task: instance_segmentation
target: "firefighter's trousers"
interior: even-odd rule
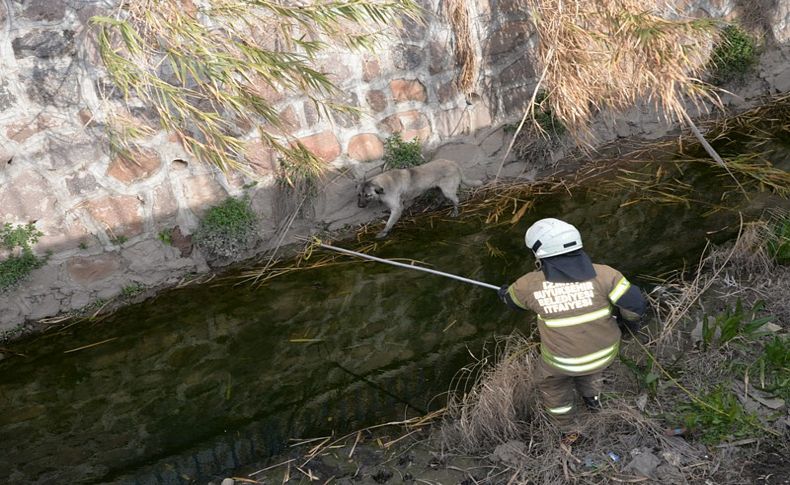
[[[546,363],[543,359],[539,359],[538,376],[538,386],[544,408],[552,418],[560,430],[565,432],[574,430],[577,404],[576,391],[582,397],[594,397],[600,394],[602,386],[602,370],[589,375],[579,376],[570,376],[562,374],[559,370]]]

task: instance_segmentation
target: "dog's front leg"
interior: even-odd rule
[[[383,230],[379,232],[376,236],[377,239],[381,239],[387,237],[392,228],[397,221],[400,217],[402,212],[402,206],[399,206],[394,207],[390,207],[390,214],[386,224]]]

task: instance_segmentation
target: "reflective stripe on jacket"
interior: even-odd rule
[[[610,365],[619,352],[620,331],[613,316],[613,306],[632,286],[623,275],[609,266],[594,264],[595,278],[588,281],[568,283],[554,283],[546,281],[542,271],[531,272],[521,277],[509,287],[507,293],[517,306],[535,311],[538,315],[538,325],[541,341],[541,353],[545,362],[566,375],[584,375],[599,371]]]

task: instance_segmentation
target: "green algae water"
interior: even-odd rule
[[[452,377],[493,337],[517,330],[529,334],[533,316],[507,310],[491,290],[419,272],[341,257],[342,264],[288,273],[256,288],[231,279],[172,290],[94,323],[83,322],[58,333],[40,335],[12,345],[8,357],[0,363],[0,483],[88,483],[175,484],[205,481],[283,451],[289,439],[344,434],[364,426],[420,414],[442,407]],[[766,192],[751,192],[748,200],[720,172],[707,166],[663,164],[663,177],[683,189],[685,202],[672,202],[634,184],[623,183],[623,171],[614,170],[566,190],[531,196],[535,205],[512,225],[509,212],[496,224],[488,224],[472,209],[456,220],[437,212],[402,221],[372,255],[385,258],[408,258],[430,267],[496,285],[508,283],[532,268],[533,262],[522,242],[526,226],[541,217],[559,217],[580,227],[587,253],[597,262],[613,265],[644,287],[643,276],[657,276],[696,262],[708,241],[723,242],[736,235],[741,221],[758,217],[764,209],[788,202]],[[629,178],[655,179],[660,163],[628,166]],[[335,245],[354,249],[355,242],[335,241]]]

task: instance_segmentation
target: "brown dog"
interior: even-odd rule
[[[425,164],[405,169],[393,169],[375,176],[360,185],[358,191],[358,207],[365,207],[372,201],[378,200],[386,205],[390,209],[390,214],[384,229],[377,234],[376,238],[383,238],[387,236],[394,225],[401,216],[404,204],[432,188],[439,188],[444,196],[453,203],[453,217],[458,214],[458,201],[457,191],[460,185],[475,186],[481,185],[482,181],[465,179],[459,166],[455,161],[444,159],[437,159]]]

